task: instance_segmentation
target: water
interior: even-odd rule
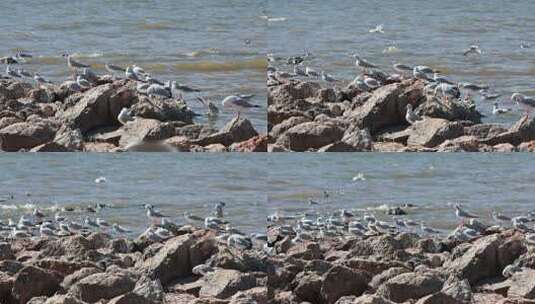
[[[279,153],[274,157],[268,154],[185,154],[178,158],[170,154],[151,153],[143,154],[40,154],[4,153],[0,158],[0,220],[30,212],[36,206],[53,215],[52,207],[72,206],[77,209],[100,202],[113,205],[97,214],[110,222],[117,222],[138,232],[144,229],[148,223],[141,204],[152,203],[174,221],[183,222],[182,213],[187,210],[202,217],[211,213],[213,204],[221,200],[227,202],[226,217],[237,227],[246,231],[261,231],[265,229],[266,216],[278,211],[289,214],[312,211],[308,203],[309,197],[319,202],[318,211],[329,212],[341,208],[356,209],[360,215],[367,211],[382,214],[384,205],[392,206],[409,203],[417,206],[408,210],[411,219],[426,221],[428,225],[444,229],[451,228],[457,224],[451,203],[461,203],[472,212],[481,216],[488,224],[491,210],[496,209],[511,217],[535,209],[533,180],[535,155],[527,154],[406,154],[372,153],[345,154]],[[107,183],[97,185],[94,181],[99,176],[107,177]],[[69,215],[75,218],[88,215],[79,211]],[[353,177],[361,174],[365,180],[353,181]],[[323,199],[323,190],[330,194],[328,199]]]
[[[318,70],[323,69],[341,79],[350,80],[356,76],[354,61],[348,54],[357,51],[361,56],[391,72],[392,63],[399,62],[413,65],[424,64],[439,69],[453,80],[487,84],[504,95],[498,102],[505,107],[513,108],[515,113],[497,117],[491,115],[492,101],[477,100],[477,109],[487,116],[484,121],[510,124],[521,116],[522,110],[510,101],[511,93],[516,91],[529,95],[535,95],[535,62],[533,58],[535,50],[535,35],[532,30],[535,25],[535,2],[526,0],[504,2],[499,0],[479,1],[442,1],[438,0],[422,1],[413,0],[403,1],[356,1],[348,0],[326,1],[294,1],[270,0],[268,14],[273,17],[286,18],[276,22],[269,22],[268,38],[270,51],[278,55],[299,55],[305,47],[314,55],[313,60],[307,63]],[[470,44],[479,44],[484,52],[483,56],[465,57],[462,53]],[[380,24],[384,25],[385,34],[369,33],[370,29]],[[520,49],[521,40],[532,43],[532,48]],[[382,52],[390,46],[395,46],[398,51]]]
[[[256,165],[262,155],[250,154],[245,155],[231,154],[205,155],[189,154],[178,157],[159,153],[127,154],[86,154],[68,153],[63,155],[55,154],[40,154],[38,158],[34,155],[19,153],[4,153],[0,159],[0,220],[5,220],[9,217],[16,218],[22,214],[30,213],[36,206],[49,215],[54,215],[53,207],[73,206],[77,211],[64,213],[75,219],[87,216],[99,216],[110,222],[116,222],[137,232],[141,232],[149,224],[142,204],[151,203],[176,222],[184,222],[183,211],[189,211],[198,216],[209,216],[213,211],[213,207],[216,202],[223,201],[227,203],[225,210],[226,217],[238,228],[252,232],[260,227],[258,223],[263,223],[267,215],[264,206],[266,199],[264,188],[268,181],[264,172],[265,167]],[[112,205],[97,214],[78,211],[98,202]],[[95,184],[95,179],[101,176],[106,177],[107,183]],[[15,199],[10,199],[11,193]]]
[[[171,79],[203,89],[202,95],[218,103],[226,96],[233,94],[257,94],[251,102],[263,106],[264,110],[253,111],[244,115],[250,119],[258,130],[266,130],[265,108],[266,104],[265,83],[266,21],[260,17],[267,1],[219,0],[181,1],[166,0],[158,1],[120,1],[102,0],[79,2],[59,0],[46,2],[35,0],[23,1],[3,0],[0,15],[0,56],[11,55],[18,50],[24,50],[38,56],[27,63],[24,68],[54,80],[62,80],[70,74],[61,55],[66,52],[77,55],[80,61],[91,64],[98,73],[107,73],[103,68],[106,62],[125,66],[135,62],[158,79]],[[200,113],[206,112],[192,96],[187,96],[189,106]],[[215,124],[219,127],[229,120],[234,113],[225,112]]]
[[[492,224],[490,213],[494,208],[509,216],[515,216],[535,209],[535,189],[533,181],[535,155],[527,154],[428,154],[424,153],[412,154],[369,153],[348,155],[343,153],[315,154],[300,153],[279,155],[269,159],[268,207],[272,213],[278,210],[284,213],[296,213],[317,211],[328,212],[341,208],[358,210],[358,214],[362,215],[366,212],[376,212],[383,215],[385,205],[395,206],[406,203],[415,204],[416,208],[407,209],[410,218],[420,221],[425,220],[428,225],[443,229],[449,229],[460,223],[455,217],[453,203],[461,203],[473,213],[480,215],[485,222]],[[321,203],[313,208],[307,203],[310,198]],[[365,180],[353,181],[353,177],[361,174]],[[323,196],[323,190],[330,194],[326,200]]]

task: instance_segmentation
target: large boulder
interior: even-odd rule
[[[205,283],[202,286],[198,294],[203,297],[214,297],[220,299],[225,299],[232,296],[238,292],[256,287],[256,279],[252,274],[230,269],[219,269],[204,276]]]
[[[277,143],[294,151],[305,151],[309,149],[318,149],[326,145],[340,140],[344,134],[344,130],[338,126],[332,123],[310,122],[305,122],[288,129],[281,137],[277,139]]]
[[[23,122],[12,124],[0,130],[0,150],[7,151],[18,151],[22,149],[30,149],[34,147],[45,143],[53,139],[55,135],[56,129],[54,125],[47,121],[42,121],[37,123]]]
[[[118,271],[113,272],[99,273],[90,275],[77,282],[70,288],[69,293],[70,294],[88,303],[94,303],[102,299],[110,299],[126,293],[133,290],[135,286],[135,278],[132,278],[129,273]]]
[[[192,244],[192,238],[188,235],[182,235],[173,238],[165,242],[164,246],[153,256],[145,260],[141,266],[144,272],[148,274],[153,279],[158,279],[164,286],[173,280],[190,275],[192,267],[189,256],[190,248]]]
[[[511,286],[507,293],[508,297],[520,297],[528,299],[535,299],[535,270],[531,269],[526,269],[522,271],[514,273],[512,277],[510,278],[511,282]]]
[[[59,115],[63,120],[74,129],[78,128],[84,133],[94,128],[106,126],[120,125],[116,118],[123,107],[129,107],[135,101],[136,93],[133,89],[127,86],[121,86],[122,83],[116,83],[114,84],[107,84],[95,87],[84,93],[82,98],[73,106],[66,109]]]
[[[356,125],[362,129],[367,128],[372,135],[384,128],[401,125],[406,125],[405,115],[407,104],[410,103],[415,107],[425,101],[425,97],[423,94],[423,85],[420,81],[414,82],[411,80],[400,83],[395,83],[383,86],[374,91],[365,103],[361,106],[355,108],[351,113],[347,114]]]
[[[294,289],[294,292],[299,299],[303,301],[307,301],[313,303],[319,303],[323,300],[320,292],[323,280],[322,277],[317,274],[312,273],[305,275],[296,277],[297,285]]]
[[[126,124],[121,130],[121,136],[118,144],[123,147],[127,147],[136,144],[147,141],[156,141],[165,139],[174,136],[175,129],[173,125],[168,123],[153,119],[136,118],[135,120]]]
[[[418,299],[441,290],[443,283],[440,279],[433,275],[416,273],[412,272],[413,273],[404,273],[390,279],[381,285],[377,290],[377,295],[384,297],[393,301],[399,303],[412,299]]]
[[[173,101],[157,99],[150,99],[145,96],[140,97],[138,102],[131,107],[131,111],[138,117],[150,119],[155,119],[161,121],[180,121],[189,124],[193,124],[193,118],[195,114],[187,107],[185,103],[178,101]]]
[[[4,99],[5,100],[15,100],[27,96],[32,89],[32,85],[29,83],[17,81],[0,81],[0,100]]]
[[[451,122],[447,120],[438,118],[427,118],[416,122],[410,127],[410,134],[407,140],[407,144],[411,145],[429,147],[436,147],[446,140],[458,137],[463,135],[464,129],[463,125],[457,122]]]
[[[26,266],[17,273],[13,284],[12,293],[13,297],[22,303],[25,303],[33,297],[44,296],[51,296],[60,288],[60,277],[56,274],[34,266]]]
[[[249,120],[247,119],[236,116],[228,123],[218,132],[199,139],[191,142],[196,145],[205,146],[215,144],[221,144],[224,146],[229,146],[234,143],[241,142],[245,141],[254,137],[258,135],[257,131],[254,128]]]
[[[504,143],[508,143],[516,146],[524,142],[535,140],[535,117],[530,119],[529,116],[523,116],[522,118],[510,127],[507,131],[480,141],[485,144],[494,146],[500,144]]]
[[[342,266],[334,266],[325,274],[322,286],[321,287],[321,294],[325,301],[325,303],[334,303],[341,297],[351,295],[360,296],[368,288],[368,284],[370,281],[370,275],[363,271],[350,269],[350,268]]]

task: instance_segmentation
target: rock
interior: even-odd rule
[[[287,147],[294,151],[305,151],[309,149],[317,149],[340,140],[344,133],[342,129],[333,124],[326,124],[315,122],[307,122],[295,126],[289,129],[277,140],[277,144]]]
[[[502,133],[507,131],[508,130],[501,125],[499,124],[490,124],[484,123],[482,124],[478,124],[467,127],[464,128],[464,134],[467,136],[472,136],[478,139],[483,139],[496,136]]]
[[[482,114],[477,111],[475,104],[472,104],[449,98],[448,100],[444,99],[438,101],[435,99],[430,99],[416,108],[417,115],[443,119],[450,121],[469,121],[477,124],[481,123]]]
[[[159,120],[163,122],[170,121],[180,121],[186,124],[192,124],[193,122],[194,113],[188,108],[184,102],[155,99],[150,99],[145,96],[140,96],[139,102],[135,103],[131,108],[132,113],[135,113],[136,117]]]
[[[61,286],[64,290],[68,290],[71,286],[80,280],[88,276],[101,272],[100,270],[94,267],[84,267],[70,274],[65,277],[64,278],[61,284]]]
[[[468,280],[459,280],[452,275],[444,284],[441,293],[448,296],[453,299],[455,299],[453,303],[466,304],[471,304],[473,299],[471,287]]]
[[[428,147],[436,147],[448,139],[452,139],[463,135],[464,128],[463,125],[457,122],[451,122],[445,119],[433,118],[428,118],[415,122],[411,127],[411,132],[407,140],[407,145],[412,145]]]
[[[341,141],[333,143],[332,143],[322,147],[317,150],[317,152],[360,152],[355,147],[351,145]]]
[[[268,139],[267,135],[259,135],[242,142],[232,144],[230,147],[230,151],[237,152],[267,152],[267,149]]]
[[[102,299],[110,299],[126,293],[132,291],[135,286],[135,282],[129,274],[124,272],[114,272],[112,273],[108,272],[106,273],[98,273],[90,275],[77,282],[70,288],[69,293],[70,294],[86,302],[94,303]]]
[[[386,270],[385,270],[379,274],[374,276],[369,285],[374,289],[376,289],[383,283],[394,277],[395,277],[403,273],[407,273],[410,272],[407,268],[401,267],[393,267]]]
[[[64,146],[54,142],[50,142],[48,143],[42,144],[35,147],[30,150],[30,152],[72,152],[74,151],[69,149]]]
[[[405,119],[406,107],[409,102],[415,107],[424,101],[423,86],[422,82],[413,82],[412,80],[399,83],[391,84],[383,86],[374,91],[371,96],[362,106],[358,107],[348,114],[352,121],[360,128],[367,128],[372,135],[382,129],[389,127],[408,124]]]
[[[529,116],[523,116],[520,120],[510,127],[507,131],[483,140],[481,142],[488,145],[494,146],[499,144],[508,143],[515,146],[519,145],[524,142],[527,142],[535,140],[535,118],[529,119]]]
[[[418,299],[441,290],[443,283],[440,279],[432,275],[416,273],[412,272],[413,273],[404,273],[388,280],[379,287],[376,294],[383,297],[398,303],[406,301],[410,299]]]
[[[23,122],[23,121],[21,118],[12,116],[13,117],[4,117],[0,118],[0,130],[4,128],[13,124]]]
[[[0,261],[7,260],[14,260],[15,258],[14,254],[9,243],[1,242],[0,243]]]
[[[289,118],[276,125],[272,128],[270,132],[270,136],[274,138],[278,138],[280,136],[289,129],[295,126],[306,122],[311,122],[309,121],[311,120],[306,117],[300,116],[293,116]]]
[[[343,143],[347,144],[352,147],[356,151],[371,151],[373,142],[370,132],[366,129],[361,130],[356,128],[352,130],[347,130],[341,140]]]
[[[535,152],[535,140],[531,140],[533,141],[525,142],[524,142],[518,145],[517,150],[520,152]]]
[[[424,297],[420,299],[415,303],[418,304],[459,304],[463,302],[459,302],[452,297],[443,293],[439,292]]]
[[[0,150],[13,152],[23,149],[30,149],[41,144],[43,144],[53,139],[56,131],[55,127],[50,124],[44,122],[42,123],[34,123],[23,122],[12,124],[0,130]]]
[[[33,297],[44,296],[51,296],[59,289],[60,279],[58,275],[40,268],[32,266],[26,266],[16,274],[12,290],[13,297],[22,303],[25,303]]]
[[[39,103],[50,103],[54,101],[56,97],[54,91],[50,89],[42,87],[41,88],[37,88],[33,89],[28,93],[28,97],[34,102]]]
[[[54,296],[49,298],[45,298],[43,304],[83,304],[87,303],[69,295],[56,295]]]
[[[305,275],[299,278],[297,285],[293,291],[298,298],[303,301],[307,301],[313,303],[319,303],[323,300],[320,292],[322,284],[322,277],[316,274],[308,274],[310,275]]]
[[[116,297],[107,302],[107,304],[154,304],[155,302],[142,296],[138,295],[134,293],[126,293],[126,294]]]
[[[520,297],[528,299],[535,299],[535,270],[531,269],[528,269],[523,271],[514,273],[510,279],[512,282],[507,294],[508,297]]]
[[[326,303],[335,303],[340,297],[350,295],[360,296],[367,288],[371,277],[366,273],[359,270],[353,270],[347,267],[341,266],[334,266],[325,274],[322,286],[321,287],[321,294]]]
[[[314,242],[304,242],[293,246],[289,248],[289,249],[286,253],[288,256],[299,259],[309,260],[320,259],[322,255],[319,244]]]
[[[164,286],[173,280],[190,275],[192,267],[190,263],[189,250],[192,241],[189,235],[181,235],[166,241],[164,245],[154,256],[149,258],[143,262],[142,269],[153,279],[158,279]]]
[[[157,120],[153,119],[136,118],[135,120],[126,124],[122,129],[122,134],[118,144],[121,146],[126,147],[146,141],[156,141],[165,139],[175,135],[174,134],[175,130],[173,126],[167,123],[163,123]]]
[[[217,269],[216,271],[208,273],[204,278],[205,284],[200,288],[199,295],[202,297],[214,297],[220,299],[225,299],[232,296],[239,291],[241,291],[256,287],[256,280],[254,276],[248,273],[243,273],[237,270],[225,269]]]
[[[268,295],[268,291],[266,287],[255,287],[244,291],[240,291],[233,295],[230,300],[232,301],[228,304],[239,304],[254,303],[263,304],[261,303],[267,304],[269,299]]]
[[[9,81],[5,82],[3,80],[0,84],[0,99],[9,100],[15,100],[27,96],[30,91],[33,87],[30,83],[21,82],[17,81]]]
[[[116,118],[123,107],[130,107],[136,95],[135,91],[125,86],[119,87],[120,83],[116,84],[107,84],[95,87],[84,93],[83,96],[75,105],[64,110],[60,115],[63,120],[74,129],[78,128],[83,133],[98,127],[120,125]]]
[[[504,152],[506,153],[515,152],[517,148],[509,143],[505,143],[501,144],[498,144],[492,147],[495,152]]]
[[[480,148],[480,144],[478,140],[475,136],[462,136],[452,139],[445,140],[442,144],[440,144],[438,148],[438,152],[478,152]]]
[[[292,82],[278,86],[268,88],[268,104],[282,104],[286,103],[290,100],[301,100],[309,98],[314,97],[321,88],[319,84],[314,82],[294,81],[296,82]]]
[[[15,301],[12,297],[12,289],[15,281],[14,277],[4,272],[0,272],[0,299],[3,299],[6,303],[10,303]]]
[[[335,304],[393,304],[395,303],[391,301],[382,297],[374,295],[363,295],[359,297],[351,296],[346,296],[339,299]]]
[[[84,138],[82,132],[78,129],[72,129],[66,125],[62,125],[58,131],[57,131],[53,141],[53,143],[66,148],[67,150],[78,151],[82,150],[84,147]]]
[[[225,146],[228,146],[234,143],[242,142],[259,135],[256,131],[249,120],[244,118],[240,118],[236,116],[228,123],[218,132],[191,142],[202,146],[219,143]]]
[[[150,299],[155,302],[160,303],[164,300],[165,294],[162,284],[159,280],[153,280],[146,276],[142,276],[136,283],[133,293],[134,293],[145,298]]]

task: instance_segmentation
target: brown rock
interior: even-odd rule
[[[30,149],[34,147],[47,142],[53,139],[56,131],[54,126],[45,122],[41,123],[34,123],[23,122],[12,124],[0,130],[0,150],[7,151],[18,151],[22,149]]]
[[[363,295],[359,297],[351,296],[346,296],[339,299],[335,304],[393,304],[395,303],[391,301],[382,297],[375,295]]]
[[[511,282],[511,286],[508,291],[507,295],[512,298],[515,297],[520,297],[528,299],[535,299],[535,270],[531,269],[528,269],[523,271],[514,273],[512,277],[510,278]]]
[[[111,273],[98,273],[90,275],[78,281],[70,289],[68,293],[86,302],[93,303],[103,299],[110,299],[126,293],[130,291],[135,287],[135,283],[133,279],[129,274],[122,272],[115,272]]]
[[[157,252],[155,256],[149,258],[143,262],[142,268],[152,279],[159,279],[162,284],[165,285],[175,279],[190,275],[192,267],[190,263],[189,250],[192,241],[189,235],[182,235],[173,238],[165,242],[164,246]]]
[[[418,299],[441,290],[443,283],[439,278],[431,275],[415,273],[404,273],[390,279],[381,285],[377,290],[377,295],[384,297],[398,303],[406,301],[410,299]]]
[[[256,131],[249,120],[244,118],[239,118],[236,116],[228,123],[218,132],[199,139],[191,142],[201,146],[206,146],[212,144],[221,144],[225,146],[229,146],[233,143],[243,142],[258,135]]]
[[[463,126],[456,122],[450,122],[444,119],[434,118],[427,118],[413,124],[411,127],[411,132],[407,140],[407,144],[428,147],[434,147],[439,145],[445,141],[445,140],[455,138],[463,135]]]
[[[323,282],[321,289],[321,293],[326,303],[335,303],[340,297],[350,295],[360,296],[367,289],[370,278],[368,274],[359,270],[355,270],[342,266],[334,266],[326,273]]]
[[[307,122],[295,126],[289,129],[277,140],[277,144],[287,147],[294,151],[305,151],[309,149],[317,149],[340,140],[344,133],[342,129],[335,125],[331,124],[324,124],[316,122]]]
[[[250,289],[256,286],[256,280],[254,276],[248,273],[243,273],[237,270],[225,269],[217,269],[216,271],[208,273],[204,278],[205,282],[198,294],[202,297],[214,297],[220,299],[225,299],[230,297],[239,291]]]
[[[533,140],[528,142],[524,142],[520,144],[519,144],[517,148],[519,152],[535,152],[535,140]]]
[[[322,284],[322,277],[316,274],[309,274],[303,276],[298,279],[297,286],[293,290],[295,294],[299,299],[303,301],[307,301],[313,303],[321,303],[322,297],[320,292]]]
[[[289,129],[295,126],[306,122],[311,122],[309,121],[311,120],[306,117],[302,116],[293,116],[289,118],[276,125],[271,129],[270,134],[273,138],[277,138],[280,136]]]
[[[107,304],[155,304],[156,302],[131,292],[123,295],[121,295],[110,300]]]
[[[254,137],[253,137],[248,140],[238,143],[231,144],[230,151],[237,152],[267,152],[267,147],[268,139],[267,135],[259,135]]]
[[[22,303],[25,303],[33,297],[44,296],[51,296],[59,289],[60,279],[56,274],[34,266],[26,266],[16,274],[12,290],[13,297]]]
[[[174,136],[175,128],[171,125],[167,123],[163,123],[157,120],[153,119],[136,118],[135,120],[126,124],[122,129],[122,133],[121,137],[119,141],[119,146],[126,147],[146,141],[157,141],[165,139]]]

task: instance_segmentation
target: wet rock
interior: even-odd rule
[[[333,124],[326,124],[315,122],[307,122],[295,126],[289,129],[277,140],[277,144],[284,146],[294,151],[305,151],[309,149],[317,149],[329,144],[340,140],[344,133],[341,128]]]
[[[164,123],[154,119],[150,119],[136,118],[135,120],[126,124],[122,129],[122,134],[118,144],[121,146],[126,147],[146,141],[157,141],[165,139],[175,135],[174,134],[175,130],[173,126],[167,123]]]
[[[168,240],[160,250],[153,256],[144,261],[141,267],[152,279],[158,279],[164,286],[175,279],[190,275],[192,267],[190,263],[189,250],[192,242],[189,235],[181,235]]]
[[[53,139],[56,131],[56,127],[46,122],[40,123],[34,123],[23,122],[12,124],[0,130],[0,150],[7,151],[18,151],[22,149],[30,149],[38,145],[43,144]]]
[[[507,294],[509,298],[510,297],[519,297],[529,299],[535,299],[535,270],[531,269],[528,269],[523,271],[514,273],[510,279],[512,282]]]
[[[230,151],[237,152],[267,152],[267,149],[268,139],[267,135],[260,135],[253,137],[248,140],[239,143],[235,143],[230,146]]]
[[[338,142],[332,143],[322,147],[317,150],[317,152],[357,152],[360,150],[358,150],[353,146],[344,142],[340,141]]]
[[[205,283],[199,291],[199,295],[205,297],[214,297],[220,299],[225,299],[230,297],[239,291],[250,289],[256,286],[256,280],[254,276],[248,273],[243,273],[237,270],[223,269],[219,269],[210,273],[209,273],[204,277]]]
[[[17,273],[13,284],[12,293],[13,297],[22,303],[25,303],[33,297],[44,296],[51,296],[60,288],[60,277],[53,273],[37,267],[31,266],[26,266]]]
[[[411,127],[411,132],[407,140],[407,145],[412,145],[428,147],[436,147],[448,139],[452,139],[463,135],[464,129],[463,125],[459,123],[437,118],[427,118],[413,124]]]
[[[135,286],[135,278],[132,278],[128,273],[122,272],[109,272],[105,273],[98,273],[90,275],[78,281],[70,289],[68,293],[86,302],[94,303],[102,299],[111,299],[118,296],[133,290]]]
[[[351,295],[360,296],[367,289],[370,278],[368,273],[358,270],[353,270],[347,267],[341,266],[334,266],[325,274],[322,286],[321,287],[321,293],[326,303],[334,303],[341,297]]]
[[[381,285],[377,290],[377,295],[382,296],[395,302],[403,302],[412,299],[418,299],[441,290],[443,283],[439,278],[431,275],[415,273],[404,273],[390,279]]]
[[[192,143],[202,146],[206,146],[212,144],[221,144],[225,146],[229,146],[233,143],[242,142],[254,137],[258,135],[256,131],[249,120],[244,118],[235,117],[228,123],[218,132],[197,140],[192,141]]]

